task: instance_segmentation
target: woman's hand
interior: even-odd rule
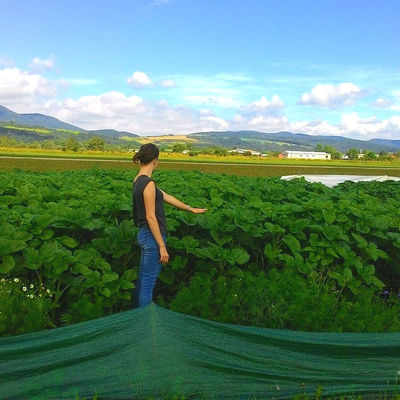
[[[159,261],[164,264],[168,262],[169,258],[169,255],[165,246],[159,247],[160,257]]]
[[[203,213],[208,210],[205,208],[192,208],[192,207],[188,210],[190,211],[197,214],[198,213]]]

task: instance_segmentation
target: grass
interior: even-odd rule
[[[199,170],[205,173],[222,173],[241,176],[255,176],[262,177],[307,174],[336,174],[341,175],[345,174],[360,175],[383,175],[400,176],[400,168],[394,169],[355,167],[347,167],[295,165],[242,164],[238,163],[229,164],[213,163],[206,164],[194,161],[190,163],[179,162],[170,160],[169,161],[161,160],[157,169],[164,170],[180,170],[182,171]],[[84,158],[72,160],[64,159],[19,158],[0,158],[0,169],[5,170],[11,170],[16,169],[36,171],[54,171],[77,170],[94,168],[107,169],[121,169],[138,170],[139,166],[135,164],[130,160],[114,160],[86,159]]]
[[[363,395],[365,396],[359,395],[339,395],[329,396],[323,395],[323,390],[322,386],[319,386],[315,394],[316,395],[308,395],[304,393],[299,393],[289,398],[285,398],[288,400],[368,400],[372,399],[377,400],[400,400],[400,394],[395,393],[389,394],[387,392],[383,393]],[[170,396],[164,396],[162,400],[186,400],[186,397],[183,395],[174,395]],[[273,400],[282,399],[285,397],[263,397],[261,398],[249,397],[248,400]],[[97,400],[99,399],[97,391],[93,399],[87,399],[85,398],[81,399],[77,395],[74,400]],[[143,400],[155,400],[155,397],[149,397]],[[215,399],[212,397],[213,400],[226,400],[224,399]],[[198,399],[196,398],[190,397],[191,400]],[[156,397],[159,399],[162,397]]]
[[[50,134],[56,132],[65,132],[74,134],[78,134],[81,132],[71,130],[59,129],[43,128],[35,127],[20,125],[0,124],[0,128],[1,127],[12,130],[20,130],[34,132],[40,134],[45,134],[43,135]]]

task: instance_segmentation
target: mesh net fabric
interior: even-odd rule
[[[323,394],[362,394],[395,390],[400,363],[400,333],[356,333],[308,332],[263,328],[220,323],[172,311],[152,302],[148,305],[100,318],[50,330],[9,337],[0,338],[0,399],[59,399],[92,398],[97,391],[99,399],[165,399],[164,395],[183,394],[188,398],[247,399],[251,396],[258,398],[286,398],[301,392],[314,395],[319,385],[323,386]]]

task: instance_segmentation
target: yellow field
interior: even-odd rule
[[[380,161],[350,160],[314,160],[292,159],[282,159],[275,157],[245,156],[241,155],[229,155],[225,156],[201,154],[194,156],[186,154],[170,152],[160,152],[160,161],[172,162],[176,161],[202,163],[206,162],[211,163],[226,163],[249,164],[272,165],[315,166],[327,166],[371,168],[391,168],[400,169],[400,159]],[[77,152],[57,150],[28,148],[14,148],[0,147],[0,156],[40,157],[49,157],[66,158],[85,159],[124,160],[131,161],[134,153],[126,151],[95,151],[89,150]]]
[[[162,135],[158,136],[151,136],[145,137],[145,136],[138,138],[134,138],[134,140],[142,144],[153,142],[164,141],[173,140],[174,142],[179,140],[187,142],[199,142],[199,140],[190,137],[186,135]]]

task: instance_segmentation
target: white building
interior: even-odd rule
[[[247,149],[243,149],[237,148],[238,149],[230,150],[229,149],[228,153],[233,153],[244,154],[245,152],[249,152],[252,154],[250,155],[255,155],[260,156],[261,154],[261,152],[259,152]]]
[[[325,152],[305,151],[284,151],[282,154],[282,158],[311,159],[331,159],[331,154]]]

